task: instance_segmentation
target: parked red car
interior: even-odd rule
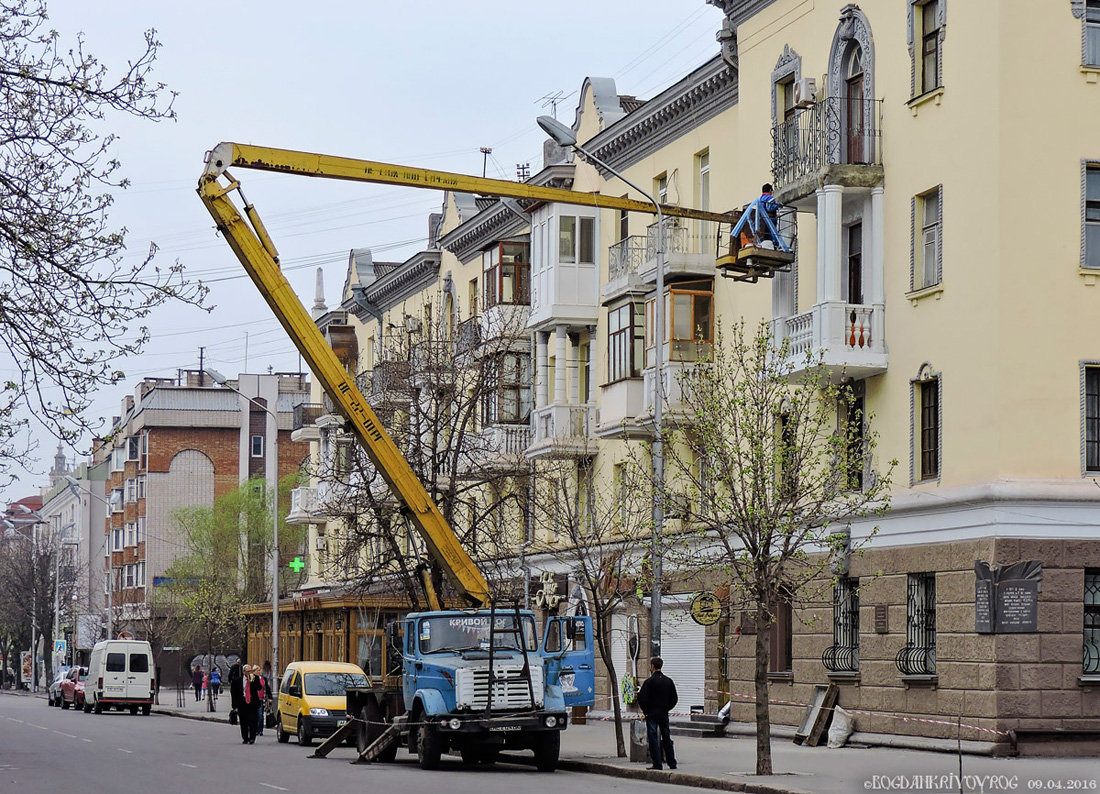
[[[78,709],[83,709],[85,696],[84,691],[88,668],[80,666],[71,668],[60,684],[61,696],[61,705],[62,709],[68,709],[71,705]]]

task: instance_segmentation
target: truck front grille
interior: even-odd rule
[[[503,665],[495,667],[496,673],[493,687],[492,710],[513,710],[530,708],[543,705],[543,671],[541,665],[532,664],[530,668],[531,678],[531,686],[535,695],[535,704],[531,704],[531,695],[527,682],[522,676],[522,665]],[[480,668],[461,668],[456,671],[456,704],[458,708],[466,708],[474,710],[485,709],[488,700],[489,678],[489,671],[487,667]]]

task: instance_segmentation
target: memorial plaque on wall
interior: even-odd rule
[[[1035,580],[1009,580],[998,582],[996,608],[996,633],[1025,633],[1038,631],[1038,590],[1039,582]]]
[[[875,605],[874,610],[874,631],[878,634],[887,634],[889,630],[888,625],[888,607],[885,605]]]
[[[975,561],[975,630],[979,633],[1032,633],[1038,631],[1038,594],[1041,589],[1042,570],[1040,561],[1033,560],[1002,566],[992,567],[981,561]]]
[[[993,614],[993,594],[994,586],[993,573],[988,564],[978,560],[975,565],[975,632],[980,633],[994,633]]]

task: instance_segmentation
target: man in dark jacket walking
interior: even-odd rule
[[[663,660],[656,656],[650,659],[652,674],[642,685],[638,695],[637,702],[646,718],[649,753],[653,763],[650,769],[663,769],[663,764],[667,763],[669,769],[675,770],[677,766],[669,728],[669,714],[679,700],[674,682],[662,673]]]

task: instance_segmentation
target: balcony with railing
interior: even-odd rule
[[[318,441],[320,437],[317,425],[317,420],[325,411],[324,405],[317,403],[302,403],[295,406],[293,410],[293,422],[291,436],[292,441],[306,442]]]
[[[572,404],[556,404],[535,408],[532,413],[532,420],[534,436],[531,444],[526,451],[528,459],[543,458],[580,458],[595,455],[594,431],[598,421],[598,411],[593,406]]]
[[[293,488],[290,495],[290,508],[285,520],[287,524],[306,524],[319,521],[316,515],[318,506],[317,489],[306,487]]]
[[[688,408],[685,399],[685,382],[696,368],[710,366],[696,358],[685,360],[666,360],[661,367],[662,399],[663,416],[666,422],[675,422],[684,415]],[[657,372],[656,367],[650,366],[643,371],[644,407],[636,419],[639,424],[646,425],[653,421]],[[700,344],[696,346],[701,350],[705,347]]]
[[[700,221],[693,222],[665,218],[664,258],[666,278],[685,277],[713,278],[717,253],[717,224]],[[658,239],[658,223],[647,226],[645,261],[640,276],[644,283],[654,283],[656,278]]]
[[[771,332],[777,346],[785,339],[789,340],[787,363],[795,376],[809,368],[824,367],[831,371],[833,377],[861,379],[886,372],[888,364],[888,354],[884,339],[884,307],[880,305],[864,305],[839,302],[816,304],[810,311],[795,315],[777,318],[771,321]]]
[[[608,248],[608,281],[601,286],[600,291],[601,302],[605,305],[630,293],[645,293],[645,284],[639,276],[646,263],[648,248],[648,237],[640,235],[633,235],[623,239]]]
[[[882,155],[882,101],[851,97],[829,97],[796,111],[794,115],[773,127],[772,174],[776,197],[781,203],[790,204],[813,194],[819,186],[829,184],[857,187],[873,187],[883,184]]]
[[[532,440],[532,430],[530,425],[510,424],[490,425],[482,429],[470,457],[474,468],[492,470],[498,472],[517,472],[526,469],[527,461],[526,454]]]

